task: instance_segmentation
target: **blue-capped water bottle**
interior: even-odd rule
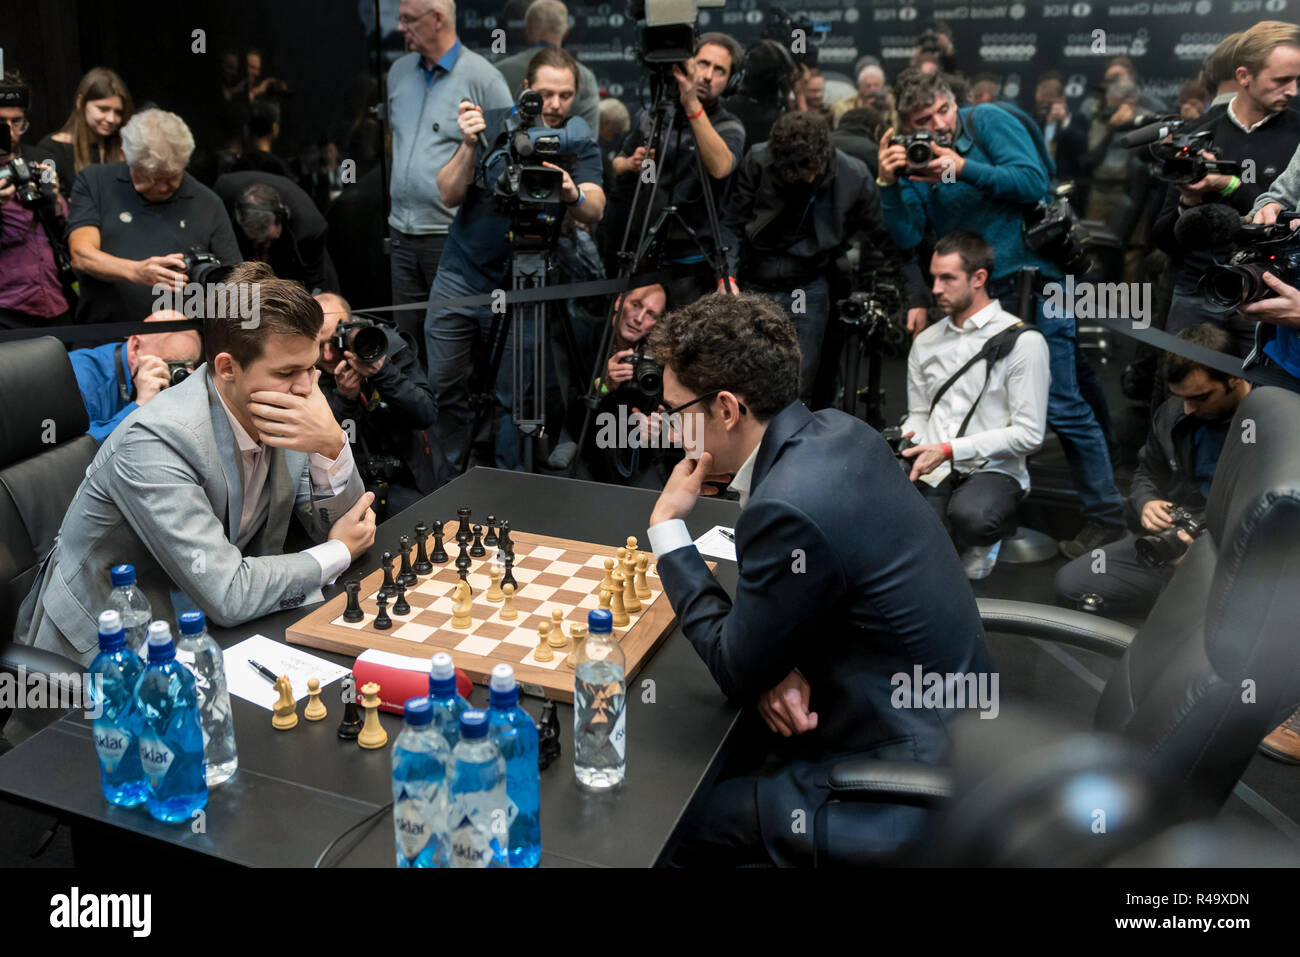
[[[592,790],[606,790],[623,782],[626,759],[626,714],[625,657],[612,632],[612,612],[597,608],[588,614],[589,635],[576,650],[574,709],[575,732],[574,759],[575,775],[580,785]]]
[[[462,714],[460,720],[460,739],[453,751],[453,766],[448,823],[452,863],[455,868],[509,867],[508,844],[510,823],[506,785],[505,763],[489,735],[489,717],[483,710],[469,709]]]
[[[224,657],[220,646],[206,631],[204,613],[197,610],[182,612],[178,619],[180,636],[176,644],[176,658],[189,668],[194,677],[198,696],[205,755],[206,779],[209,787],[215,787],[230,778],[237,771],[238,763],[232,710],[224,668]]]
[[[141,762],[148,785],[147,806],[152,816],[162,822],[190,821],[194,811],[206,806],[208,798],[204,761],[204,749],[195,681],[189,669],[177,661],[169,625],[162,620],[150,623],[147,632],[148,659],[136,686],[135,697],[141,727],[139,745]]]
[[[519,695],[513,668],[505,663],[493,666],[490,681],[489,714],[492,738],[506,764],[508,806],[508,813],[513,819],[510,826],[508,851],[511,868],[538,866],[541,850],[540,815],[540,782],[538,756],[538,731],[535,721],[518,703]]]
[[[152,618],[151,605],[144,593],[136,586],[136,575],[134,567],[128,563],[111,567],[110,573],[112,589],[108,597],[108,607],[119,612],[128,645],[141,657],[147,654],[144,646],[147,628]]]
[[[449,653],[441,652],[432,655],[429,684],[430,694],[434,710],[433,722],[448,743],[449,747],[454,748],[459,739],[459,724],[461,716],[470,706],[467,700],[458,694],[454,662]]]
[[[398,867],[448,867],[447,831],[450,747],[432,722],[434,713],[432,700],[426,696],[408,699],[404,707],[405,726],[396,739],[392,754],[393,812]]]
[[[136,684],[144,668],[139,656],[127,646],[119,612],[111,609],[101,612],[98,622],[99,653],[89,666],[92,710],[99,715],[93,721],[94,742],[101,769],[101,786],[107,800],[116,805],[130,807],[143,803],[147,797],[147,786],[141,763],[138,744],[138,725],[134,695]]]

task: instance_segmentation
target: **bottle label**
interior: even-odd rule
[[[428,802],[404,794],[394,805],[394,814],[395,828],[399,850],[407,860],[414,860],[423,850],[433,835],[433,817]]]
[[[618,755],[620,759],[625,759],[626,737],[626,706],[624,700],[619,708],[610,737],[610,741]]]
[[[154,736],[141,737],[139,748],[142,766],[151,786],[157,787],[165,777],[175,757],[175,753],[161,739]]]
[[[451,852],[456,867],[471,868],[487,868],[493,859],[494,851],[492,839],[488,833],[468,819],[464,819],[463,823],[451,832]]]
[[[104,771],[110,773],[114,771],[127,753],[132,743],[132,736],[111,725],[97,723],[94,727],[94,737],[96,750]]]

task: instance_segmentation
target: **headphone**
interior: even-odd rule
[[[782,85],[787,86],[792,82],[797,70],[797,65],[791,52],[783,44],[768,38],[764,38],[757,41],[745,50],[739,69],[734,70],[732,75],[729,79],[723,95],[733,95],[741,90],[746,74],[753,68],[753,54],[760,49],[766,49],[770,52],[774,51],[781,63],[781,69],[787,79]]]
[[[283,226],[291,220],[291,210],[282,203],[273,206],[245,201],[238,201],[236,205],[236,212],[268,212],[276,216],[278,222]]]

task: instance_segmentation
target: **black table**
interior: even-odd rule
[[[401,717],[380,712],[390,745],[370,752],[335,736],[341,710],[336,682],[322,697],[331,712],[321,723],[302,720],[291,732],[274,731],[270,712],[232,695],[240,767],[234,778],[212,790],[202,825],[156,823],[143,808],[121,809],[102,799],[89,722],[77,711],[65,716],[0,758],[0,792],[18,801],[49,810],[75,822],[104,824],[237,864],[253,866],[311,866],[329,843],[391,800],[391,743],[402,726]],[[674,831],[698,790],[717,775],[738,710],[724,699],[688,641],[676,628],[628,687],[628,771],[623,785],[610,794],[592,794],[578,787],[573,774],[573,707],[559,703],[562,754],[541,776],[542,866],[649,866],[665,862],[673,847]],[[347,574],[364,575],[376,569],[383,550],[397,551],[398,537],[420,520],[453,519],[457,507],[468,506],[479,519],[490,513],[509,519],[516,530],[617,546],[631,533],[648,549],[645,530],[656,495],[642,490],[490,469],[475,469],[380,526],[374,547]],[[393,866],[395,858],[390,813],[336,845],[324,863],[342,866]],[[309,610],[302,607],[229,629],[211,628],[211,634],[225,648],[257,632],[283,642],[285,628]],[[687,523],[696,537],[715,524],[734,526],[739,507],[733,502],[701,499]],[[737,566],[722,560],[715,571],[720,582],[734,594]],[[307,648],[319,656],[350,666],[348,657]],[[541,699],[526,697],[521,702],[536,718]],[[486,689],[476,686],[471,702],[486,707]],[[341,589],[341,581],[325,591],[330,598]]]

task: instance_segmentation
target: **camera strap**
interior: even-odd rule
[[[114,369],[119,396],[124,404],[132,401],[132,391],[122,358],[123,344],[119,343],[115,348],[113,356]]]
[[[1018,321],[1013,325],[998,333],[985,342],[982,348],[948,379],[939,389],[932,400],[929,411],[932,415],[943,395],[957,381],[981,359],[986,361],[986,373],[984,382],[955,436],[959,438],[964,435],[976,408],[986,391],[991,378],[991,372],[994,365],[1010,353],[1020,335],[1032,328],[1022,321]]]

